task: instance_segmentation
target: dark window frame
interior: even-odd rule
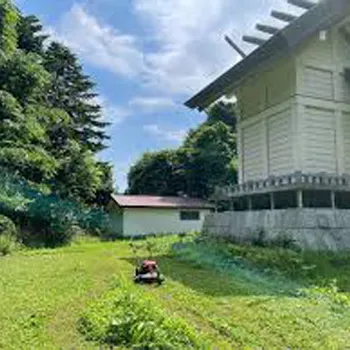
[[[201,217],[200,212],[199,210],[181,210],[179,214],[180,218],[180,221],[200,221]]]

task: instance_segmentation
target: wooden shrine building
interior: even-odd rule
[[[259,45],[255,50],[188,101],[186,105],[193,109],[203,110],[222,97],[236,97],[239,112],[238,129],[239,183],[236,187],[218,189],[217,194],[218,198],[233,201],[236,210],[250,210],[300,208],[329,208],[350,209],[350,0],[320,0],[317,4],[304,0],[288,0],[306,10],[298,17],[274,11],[273,16],[288,22],[282,29],[257,24],[258,29],[272,34],[267,40],[245,38]]]

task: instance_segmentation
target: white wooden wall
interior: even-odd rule
[[[236,92],[241,116],[238,127],[238,136],[240,160],[240,183],[266,178],[271,175],[281,175],[299,171],[316,173],[323,172],[334,174],[350,173],[350,84],[344,80],[344,67],[350,67],[350,45],[338,30],[342,23],[327,32],[326,41],[318,35],[308,41],[291,57],[274,65],[273,69],[266,69],[250,76]]]
[[[292,108],[287,108],[273,115],[269,116],[267,125],[268,135],[268,170],[269,174],[280,175],[291,173],[293,165],[292,134]]]

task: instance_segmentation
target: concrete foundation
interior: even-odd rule
[[[268,241],[273,241],[281,237],[286,237],[294,240],[296,244],[302,249],[315,250],[330,250],[334,251],[345,250],[350,250],[350,210],[314,209],[289,209],[285,210],[277,210],[234,212],[216,213],[208,215],[204,223],[203,230],[206,234],[223,237],[238,243],[251,243],[257,236],[259,232],[263,231]]]

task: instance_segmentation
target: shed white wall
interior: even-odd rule
[[[200,210],[200,221],[180,221],[180,209],[168,209],[146,208],[130,208],[128,209],[124,209],[123,222],[123,235],[128,236],[169,233],[170,234],[183,233],[193,231],[201,231],[205,216],[209,214],[211,210],[204,209]]]
[[[273,64],[273,68],[257,71],[244,81],[236,93],[241,117],[238,124],[238,132],[240,171],[239,182],[264,179],[272,175],[282,175],[297,171],[317,173],[322,172],[337,174],[350,173],[350,114],[350,84],[345,81],[343,68],[350,67],[350,45],[339,30],[350,18],[327,32],[326,41],[317,35],[306,42],[294,55]]]

